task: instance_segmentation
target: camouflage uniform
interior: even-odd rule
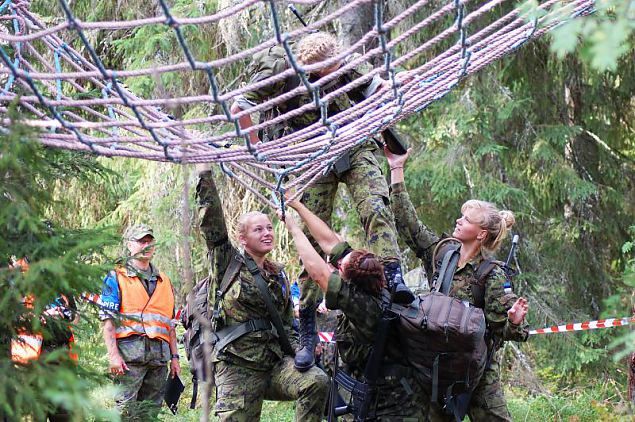
[[[320,363],[325,371],[330,377],[333,373],[335,362],[335,343],[322,342],[321,344]],[[317,330],[320,332],[335,332],[337,325],[337,321],[338,315],[342,312],[329,309],[325,314],[317,313]]]
[[[388,186],[373,152],[377,147],[370,141],[358,147],[350,152],[350,169],[338,175],[331,171],[305,191],[301,201],[323,221],[330,225],[334,201],[339,183],[344,183],[348,188],[366,234],[370,251],[380,256],[398,258],[400,254],[394,222],[394,217],[388,205]],[[288,68],[285,51],[279,45],[255,56],[250,68],[252,76],[250,83],[255,83],[282,72]],[[382,80],[376,77],[366,83],[352,90],[346,95],[339,95],[329,103],[328,114],[332,116],[352,106],[351,98],[357,99],[374,92]],[[261,103],[284,92],[288,82],[283,80],[257,90],[246,93],[238,102],[242,109],[246,109],[255,104]],[[322,293],[314,281],[302,279],[300,305],[301,309],[314,308],[322,301]],[[361,64],[322,89],[322,95],[332,92],[372,70],[370,64]],[[311,125],[320,120],[320,110],[311,110],[292,118],[287,123],[287,130],[296,131]],[[296,104],[302,105],[312,102],[312,96],[307,93],[296,97]],[[277,114],[286,113],[292,100],[277,106]],[[344,64],[359,58],[358,53],[347,57]],[[319,246],[305,230],[314,248],[320,252]]]
[[[134,335],[129,337],[117,340],[117,347],[122,357],[129,369],[125,374],[116,376],[115,381],[120,390],[116,399],[117,406],[121,412],[124,420],[151,420],[157,417],[163,401],[164,391],[168,372],[167,365],[171,357],[170,349],[168,343],[159,339],[152,339],[145,336]],[[104,280],[101,297],[102,307],[100,314],[100,320],[111,319],[116,321],[118,317],[110,311],[118,311],[120,296],[115,272],[111,271]],[[150,268],[149,280],[155,282],[161,282],[159,270],[151,263]],[[135,268],[128,264],[125,268],[129,277],[143,277]]]
[[[391,186],[391,202],[400,234],[408,245],[423,262],[429,279],[434,282],[439,274],[432,274],[432,262],[434,249],[440,238],[419,220],[403,183],[399,183]],[[485,279],[485,302],[484,311],[489,333],[505,341],[526,341],[529,334],[525,325],[515,325],[508,321],[507,312],[517,300],[515,293],[504,293],[505,274],[497,265]],[[500,381],[500,354],[495,352],[492,361],[472,395],[468,414],[472,421],[512,421],[504,398]],[[477,282],[476,271],[485,258],[479,254],[463,267],[457,269],[454,276],[450,295],[473,305],[476,301],[470,285]],[[451,416],[445,415],[436,408],[431,411],[432,420],[454,420]]]
[[[348,372],[357,379],[361,377],[370,356],[377,329],[377,324],[381,315],[381,302],[379,298],[373,297],[341,279],[338,273],[334,272],[329,278],[327,291],[325,295],[327,308],[343,311],[338,317],[336,337],[339,352]],[[401,363],[406,361],[400,341],[395,332],[390,331],[385,350],[385,357],[382,363],[382,378],[380,382],[377,400],[371,407],[371,420],[382,421],[424,421],[428,413],[429,397],[425,394],[421,384],[417,379],[414,369]],[[334,254],[348,246],[345,242],[334,248]]]
[[[292,357],[285,356],[273,330],[252,331],[231,343],[223,350],[214,352],[212,357],[215,364],[215,380],[217,388],[216,414],[223,421],[250,421],[259,419],[263,400],[296,400],[296,421],[319,421],[323,413],[328,391],[328,379],[321,369],[315,367],[302,374],[294,369]],[[201,227],[212,262],[212,280],[219,282],[233,257],[238,253],[229,241],[219,198],[210,172],[203,172],[200,176],[197,192],[200,205]],[[268,312],[254,279],[244,264],[237,277],[225,293],[219,306],[220,314],[216,322],[216,329],[238,324],[255,319],[268,319]],[[279,265],[266,260],[262,274],[268,285],[274,304],[277,308],[292,346],[297,345],[297,336],[292,329],[293,310],[290,298],[290,286]],[[214,303],[215,297],[209,297],[209,304]],[[209,289],[212,294],[216,289]]]

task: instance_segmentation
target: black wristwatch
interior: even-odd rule
[[[171,354],[171,359],[174,359],[179,360],[180,358],[179,354],[178,353],[176,354]]]

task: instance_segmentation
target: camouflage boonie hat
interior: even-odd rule
[[[137,224],[128,227],[124,233],[123,240],[139,240],[148,235],[152,236],[154,238],[153,230],[148,225],[142,224]]]

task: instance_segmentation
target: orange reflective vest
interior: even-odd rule
[[[144,335],[150,338],[163,340],[169,343],[169,332],[173,325],[172,320],[175,301],[171,283],[169,279],[164,273],[160,273],[155,290],[150,298],[139,277],[135,276],[129,276],[126,268],[120,267],[115,270],[120,291],[120,307],[119,311],[121,318],[120,325],[116,327],[115,336],[118,340],[133,335]]]
[[[33,360],[37,360],[41,354],[43,338],[41,334],[30,334],[23,331],[18,334],[17,338],[13,338],[11,341],[11,358],[14,363],[22,364],[26,364]]]
[[[38,360],[42,353],[43,336],[38,333],[30,333],[24,330],[20,330],[16,338],[11,339],[10,350],[11,358],[14,363],[22,364],[26,364],[33,360]],[[72,360],[78,362],[78,355],[73,351],[74,337],[70,325],[71,333],[68,344],[69,348],[69,355]],[[27,258],[21,258],[15,262],[14,266],[19,267],[21,272],[26,272],[29,268],[29,264]],[[32,294],[23,298],[23,304],[28,309],[33,309],[35,298]],[[69,304],[68,299],[62,295],[62,299],[67,307]]]

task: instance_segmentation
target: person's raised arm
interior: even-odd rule
[[[329,266],[317,252],[313,247],[304,233],[295,220],[291,215],[287,214],[283,221],[287,229],[293,237],[296,247],[305,269],[309,275],[318,285],[325,292],[328,286],[328,280],[332,272]]]
[[[393,154],[386,148],[383,149],[390,167],[391,175],[391,192],[390,197],[391,207],[395,216],[395,222],[399,234],[409,247],[423,262],[429,277],[431,277],[433,246],[439,241],[439,237],[420,221],[417,215],[414,207],[406,190],[404,180],[404,167],[411,150],[409,149],[406,154],[400,155]]]
[[[253,121],[250,114],[245,114],[238,119],[238,124],[241,130],[245,131],[253,126]],[[232,115],[235,115],[245,110],[243,110],[238,102],[234,102],[230,109]],[[253,131],[249,133],[249,140],[252,145],[257,144],[259,141],[257,131]]]
[[[213,276],[221,278],[235,253],[234,249],[229,240],[221,202],[213,177],[211,170],[209,165],[199,165],[199,179],[196,192],[199,206],[200,228],[206,242],[208,252],[211,262],[211,272]]]
[[[299,215],[307,226],[312,236],[318,243],[320,247],[326,254],[330,255],[334,247],[338,244],[342,242],[342,239],[323,221],[309,210],[305,205],[298,201],[290,201],[287,205],[297,211]]]

